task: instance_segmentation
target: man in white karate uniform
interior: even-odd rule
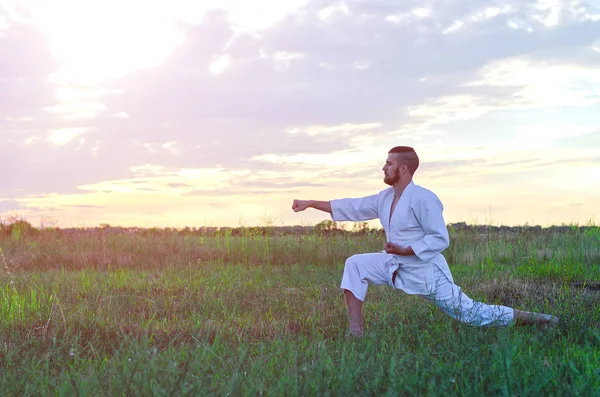
[[[379,193],[361,198],[346,198],[327,201],[305,200],[294,200],[292,208],[296,213],[310,207],[330,213],[333,221],[364,221],[379,218],[385,232],[387,241],[384,252],[353,255],[347,259],[341,284],[348,311],[351,335],[358,337],[363,336],[363,323],[362,306],[369,284],[389,285],[406,293],[419,295],[438,306],[449,316],[467,324],[475,326],[505,326],[511,324],[558,324],[558,318],[550,315],[520,311],[505,306],[491,305],[473,301],[454,283],[449,267],[442,253],[449,245],[449,238],[443,215],[443,205],[434,193],[413,183],[413,176],[419,165],[419,158],[412,147],[398,146],[390,150],[384,166],[384,182],[390,186]]]

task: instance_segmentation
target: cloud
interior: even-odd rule
[[[14,212],[18,212],[18,210],[23,207],[21,207],[18,201],[14,200],[0,200],[0,216],[2,216],[2,219],[0,219],[1,222],[2,220],[6,221],[6,219],[4,219],[7,215],[7,213]]]
[[[0,36],[0,84],[0,120],[16,121],[24,117],[36,117],[40,115],[41,108],[45,105],[52,103],[53,88],[46,80],[48,74],[57,69],[57,64],[52,58],[47,50],[44,36],[35,27],[24,25],[18,25],[4,31]]]
[[[586,135],[594,133],[596,134],[600,133],[600,128],[595,125],[578,125],[555,123],[540,123],[542,124],[530,125],[524,124],[517,129],[515,138],[506,144],[525,149],[533,147],[536,148],[543,147],[558,142],[572,138]]]
[[[549,108],[572,107],[589,107],[600,103],[600,92],[597,88],[600,84],[600,74],[598,70],[600,59],[590,64],[580,64],[561,61],[550,62],[529,57],[505,58],[483,66],[475,80],[465,82],[453,90],[463,92],[436,98],[410,108],[408,114],[414,118],[421,119],[426,126],[448,123],[459,120],[469,120],[479,118],[493,111],[512,110],[535,110]]]
[[[48,131],[48,135],[47,140],[57,145],[65,145],[75,138],[81,135],[88,130],[85,128],[64,128],[62,129],[53,129]]]

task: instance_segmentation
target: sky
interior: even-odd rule
[[[0,1],[0,217],[26,219],[35,226],[92,227],[101,224],[142,227],[313,225],[330,217],[314,209],[295,214],[291,209],[293,199],[325,200],[372,195],[385,188],[382,170],[389,149],[400,144],[414,147],[422,161],[413,181],[435,192],[444,204],[445,222],[500,225],[598,224],[600,213],[600,2],[575,0],[429,1],[363,0],[341,1],[307,0],[202,1],[168,0],[52,0]]]

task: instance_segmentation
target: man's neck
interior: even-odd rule
[[[410,180],[403,181],[399,181],[397,182],[392,186],[395,192],[395,197],[398,198],[400,197],[405,189],[412,180],[413,179],[408,179]]]

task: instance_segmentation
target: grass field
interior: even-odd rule
[[[471,228],[450,229],[452,244],[445,252],[456,282],[474,299],[558,315],[562,320],[557,328],[517,327],[479,329],[459,324],[422,300],[385,287],[371,286],[364,306],[366,327],[364,340],[347,339],[347,319],[339,284],[345,259],[354,253],[380,251],[385,241],[380,231],[347,232],[315,231],[307,233],[280,233],[274,228],[246,228],[211,232],[143,229],[37,230],[22,223],[0,234],[0,395],[165,395],[441,395],[445,396],[518,395],[600,395],[600,230],[597,226],[511,230]]]

